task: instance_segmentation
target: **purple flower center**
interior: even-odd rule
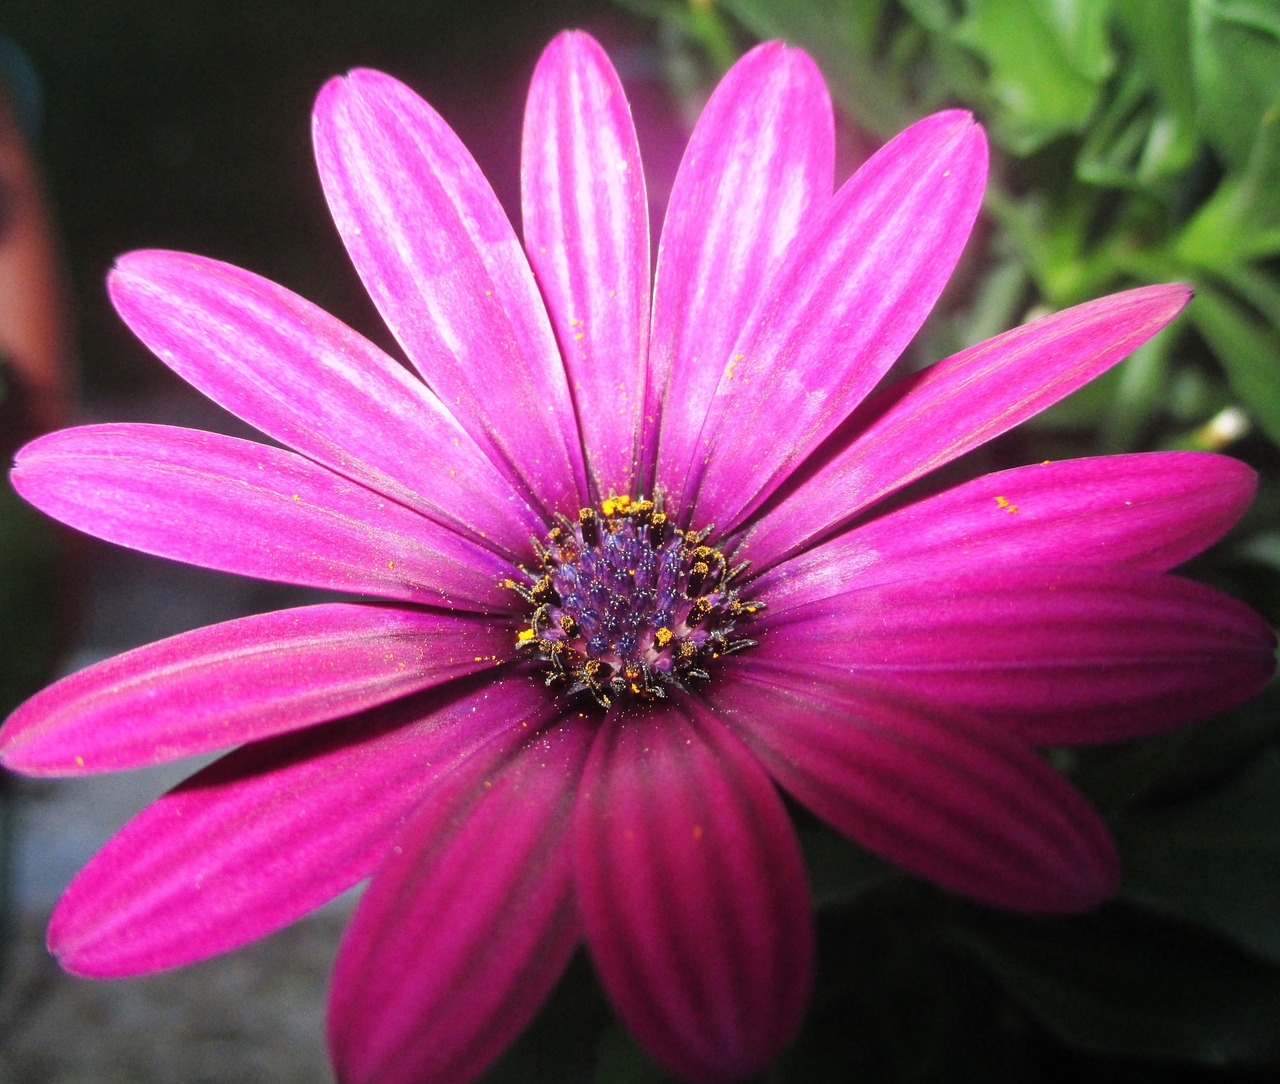
[[[684,688],[689,680],[710,678],[706,664],[719,656],[755,646],[755,640],[731,636],[737,625],[763,608],[762,603],[741,601],[732,583],[746,565],[730,566],[723,551],[705,543],[711,529],[681,531],[655,501],[619,496],[604,500],[598,508],[582,508],[576,522],[564,518],[549,532],[545,543],[534,543],[543,574],[531,587],[508,582],[533,607],[529,626],[519,632],[519,645],[540,655],[548,664],[547,685],[561,685],[566,696],[588,692],[604,707],[620,701],[665,698],[669,686]]]

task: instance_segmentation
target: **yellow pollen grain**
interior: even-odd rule
[[[76,756],[74,759],[75,764],[80,767],[85,767],[85,759],[81,756]]]
[[[674,634],[672,630],[664,626],[657,629],[655,633],[655,642],[659,648],[664,648],[673,640]]]
[[[996,496],[995,500],[998,506],[1008,512],[1014,514],[1018,512],[1018,506],[1011,503],[1005,496]]]
[[[534,630],[530,628],[525,628],[518,631],[518,641],[521,643],[527,643],[533,640],[535,636]]]

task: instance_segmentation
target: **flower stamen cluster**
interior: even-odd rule
[[[658,502],[622,495],[604,500],[598,508],[582,507],[576,522],[562,516],[543,541],[533,543],[543,572],[531,586],[506,581],[533,607],[529,625],[518,633],[518,643],[548,661],[547,685],[559,686],[567,696],[588,691],[604,708],[626,698],[643,701],[666,697],[669,685],[683,688],[690,679],[709,679],[708,661],[755,645],[757,641],[732,635],[738,624],[763,608],[761,603],[741,601],[733,582],[747,565],[730,565],[724,552],[706,543],[712,528],[695,531],[676,528]]]

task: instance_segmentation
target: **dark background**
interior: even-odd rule
[[[653,29],[602,0],[410,0],[364,4],[334,0],[277,0],[257,6],[228,0],[29,0],[0,8],[0,29],[28,55],[40,81],[43,117],[37,143],[64,247],[77,329],[83,388],[90,402],[141,393],[187,394],[131,337],[109,308],[102,281],[116,254],[138,247],[172,247],[223,259],[282,282],[385,344],[386,340],[329,221],[311,156],[309,114],[315,94],[327,78],[358,66],[382,68],[412,85],[457,129],[513,214],[518,207],[519,132],[525,87],[539,52],[558,29],[577,25],[600,36],[625,73],[658,84],[643,51]]]

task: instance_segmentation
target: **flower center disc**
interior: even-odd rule
[[[731,636],[737,624],[762,609],[762,604],[740,601],[732,582],[746,564],[730,567],[723,552],[704,543],[710,531],[679,531],[656,502],[620,496],[604,500],[598,508],[582,508],[576,523],[562,516],[543,543],[534,543],[543,573],[532,587],[507,581],[533,608],[529,626],[519,632],[519,645],[549,662],[548,685],[561,685],[566,695],[588,692],[603,706],[626,700],[649,700],[666,696],[669,685],[682,689],[690,679],[709,679],[705,664],[719,656],[755,646],[755,641]]]

